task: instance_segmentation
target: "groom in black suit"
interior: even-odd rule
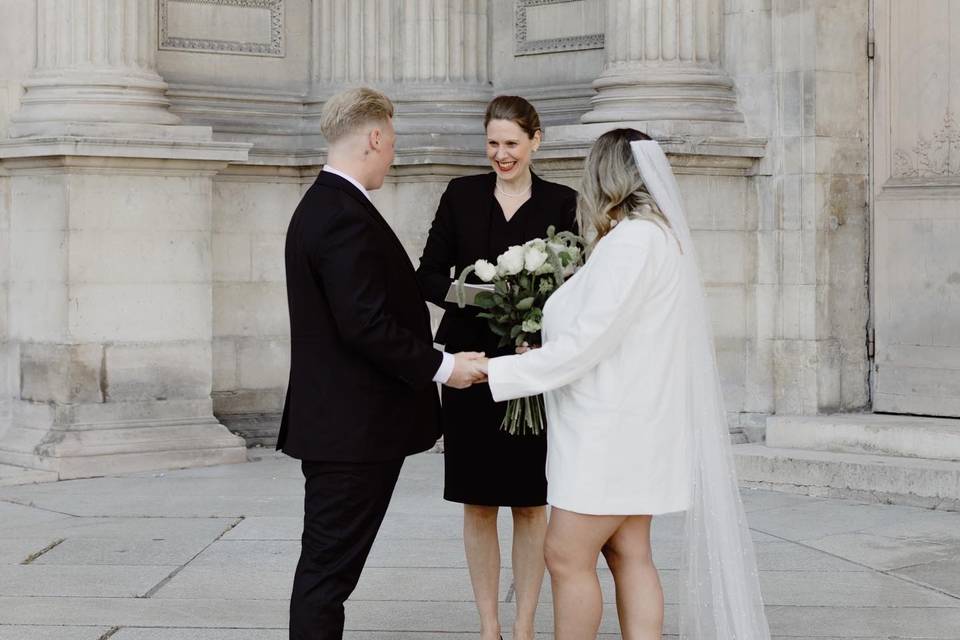
[[[367,191],[381,186],[394,158],[393,105],[386,96],[367,88],[346,90],[326,102],[320,124],[329,146],[327,163],[296,209],[288,229],[285,254],[291,337],[291,372],[277,448],[301,461],[306,484],[301,558],[295,574],[290,611],[290,640],[341,640],[344,623],[343,603],[354,589],[387,508],[405,456],[431,448],[441,433],[437,381],[460,389],[484,379],[477,354],[446,354],[433,347],[428,313],[410,261],[402,245],[369,199]]]

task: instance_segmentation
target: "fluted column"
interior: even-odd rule
[[[396,128],[401,135],[478,132],[484,105],[491,96],[488,63],[488,28],[489,0],[314,0],[313,31],[312,92],[315,113],[327,97],[346,86],[365,84],[386,92],[397,105]]]
[[[12,137],[59,132],[78,132],[86,125],[100,123],[150,125],[176,125],[181,120],[169,110],[169,103],[165,95],[167,85],[156,71],[156,0],[37,0],[37,58],[35,70],[24,83],[25,91],[21,109],[13,118]]]
[[[608,0],[606,20],[606,64],[601,75],[593,84],[598,93],[592,100],[593,109],[582,117],[584,123],[628,121],[705,121],[742,122],[732,81],[722,70],[722,0]]]

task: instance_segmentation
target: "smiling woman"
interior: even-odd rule
[[[478,260],[493,261],[508,248],[545,235],[551,225],[558,231],[575,230],[576,193],[568,187],[543,180],[530,171],[531,160],[540,143],[542,135],[538,113],[526,99],[514,96],[498,96],[488,105],[484,120],[487,156],[493,172],[453,179],[442,197],[417,272],[426,299],[446,309],[436,339],[449,353],[468,348],[488,354],[512,353],[512,349],[498,349],[499,338],[477,314],[477,307],[460,308],[443,302],[452,280],[451,267],[458,273]],[[503,505],[512,508],[514,523],[513,550],[517,608],[513,639],[532,640],[534,615],[544,571],[543,548],[546,520],[545,437],[514,437],[500,430],[507,404],[494,402],[486,385],[477,385],[459,391],[444,387],[442,415],[445,444],[445,499],[464,504],[464,534],[467,558],[480,617],[482,640],[498,640],[500,631],[497,609],[500,559],[497,530],[497,511]]]

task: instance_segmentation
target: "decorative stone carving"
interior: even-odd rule
[[[912,150],[897,149],[894,153],[894,167],[893,178],[953,178],[960,177],[960,128],[949,110],[944,117],[943,126],[929,139],[919,136]]]
[[[720,133],[718,123],[742,123],[744,119],[737,107],[737,99],[733,83],[720,66],[721,59],[723,0],[609,0],[607,4],[605,45],[608,58],[603,72],[593,85],[599,94],[592,99],[593,110],[582,117],[583,123],[635,121],[708,122],[715,134]]]
[[[604,47],[604,32],[592,33],[588,32],[575,35],[559,35],[547,38],[541,37],[530,40],[528,24],[530,7],[540,9],[554,5],[564,5],[574,3],[586,6],[587,0],[516,0],[515,35],[515,56],[564,51],[571,51],[593,49],[599,49]],[[592,9],[600,12],[604,6],[600,3],[593,3]],[[564,24],[562,28],[569,29],[570,24]]]
[[[284,17],[284,0],[159,0],[159,49],[281,57],[285,56]]]

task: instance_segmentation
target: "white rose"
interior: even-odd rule
[[[532,246],[527,248],[524,254],[524,267],[527,272],[534,273],[547,261],[548,255],[542,250],[536,246]]]
[[[497,264],[497,273],[502,276],[507,275],[516,275],[524,268],[524,248],[521,246],[512,246],[505,252],[498,257]]]
[[[481,259],[476,261],[474,268],[476,274],[482,281],[488,283],[492,281],[497,274],[497,269],[495,265],[485,260]]]

